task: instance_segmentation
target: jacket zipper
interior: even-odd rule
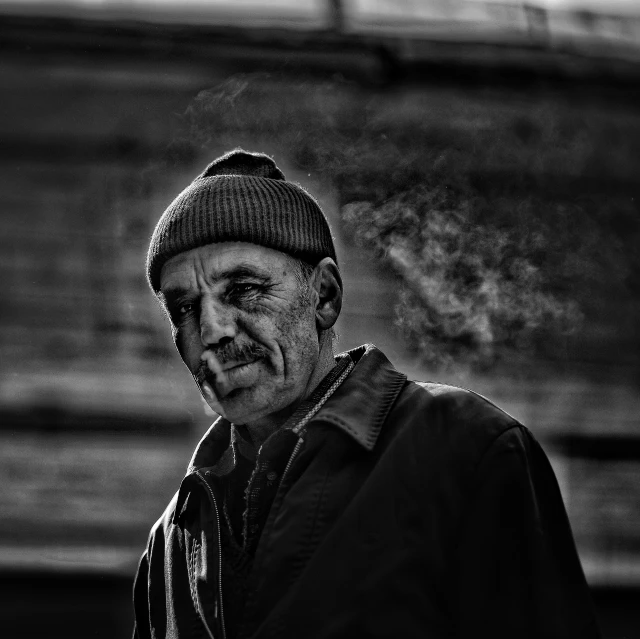
[[[220,520],[219,512],[216,499],[211,488],[206,480],[199,471],[195,471],[196,474],[205,486],[211,498],[215,510],[217,525],[218,549],[218,595],[220,611],[220,621],[223,639],[226,639],[226,631],[224,617],[222,589],[222,552],[221,543]],[[203,622],[208,633],[211,639],[215,639],[214,638],[203,613]]]
[[[315,405],[301,420],[296,426],[292,429],[294,433],[298,434],[299,438],[282,475],[281,479],[281,483],[287,473],[299,451],[303,443],[303,438],[301,434],[306,426],[316,414],[333,393],[342,383],[351,372],[355,366],[354,362],[350,361],[347,367],[340,375],[323,396]]]
[[[281,479],[281,484],[289,470],[303,443],[303,438],[300,436],[293,450],[286,466],[282,474]]]

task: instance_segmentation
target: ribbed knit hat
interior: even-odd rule
[[[147,256],[147,278],[153,290],[159,293],[161,269],[165,262],[179,253],[212,243],[240,241],[252,243],[279,250],[314,265],[326,256],[338,262],[328,222],[316,200],[298,184],[286,181],[285,176],[270,157],[261,153],[251,153],[239,149],[228,153],[213,161],[169,206],[161,217],[153,233]]]

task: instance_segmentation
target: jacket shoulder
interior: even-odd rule
[[[520,422],[488,398],[472,390],[442,383],[417,381],[408,380],[402,393],[410,403],[432,405],[449,413],[451,417],[456,417],[460,418],[469,417],[494,419],[503,422],[507,426],[521,425]]]
[[[399,396],[389,417],[397,424],[403,425],[413,432],[413,437],[424,441],[431,446],[436,445],[442,450],[449,448],[461,450],[471,450],[481,454],[506,432],[512,430],[520,436],[527,438],[531,436],[527,429],[517,420],[488,399],[470,390],[445,384],[430,382],[408,381]]]
[[[174,519],[178,501],[179,492],[176,492],[164,510],[162,514],[150,529],[149,538],[150,546],[157,537],[166,538],[169,529]]]

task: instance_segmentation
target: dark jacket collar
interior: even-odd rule
[[[383,423],[390,409],[406,380],[406,376],[398,372],[378,348],[370,344],[366,344],[345,353],[355,362],[355,367],[346,379],[327,401],[307,427],[319,422],[328,423],[342,430],[367,450],[373,450]],[[210,428],[197,446],[188,468],[188,474],[197,468],[214,465],[225,455],[231,454],[235,438],[231,424],[223,418],[219,418]]]
[[[348,352],[356,366],[349,376],[327,401],[310,424],[321,421],[332,424],[341,429],[366,449],[370,451],[374,447],[385,419],[407,378],[396,370],[383,353],[374,345],[366,344]]]

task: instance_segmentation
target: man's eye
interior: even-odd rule
[[[234,298],[246,297],[254,295],[258,292],[260,288],[258,284],[252,283],[237,283],[232,286],[228,293],[230,298]]]
[[[183,304],[179,306],[178,305],[176,314],[180,317],[184,317],[185,316],[192,312],[194,305],[192,304]]]
[[[235,284],[233,291],[236,293],[244,294],[252,291],[256,288],[255,285],[251,284],[237,284],[236,286]]]

